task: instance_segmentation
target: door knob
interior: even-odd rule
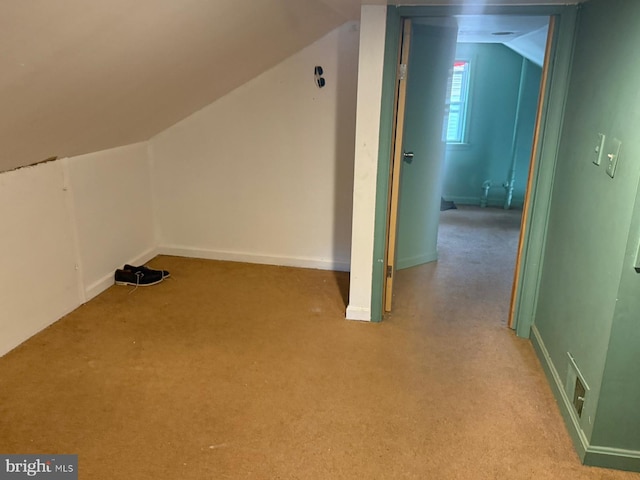
[[[407,151],[403,152],[403,160],[408,163],[411,164],[413,160],[414,156],[414,153],[412,152],[405,152]]]

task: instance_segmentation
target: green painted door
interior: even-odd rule
[[[441,174],[446,146],[442,139],[442,131],[448,80],[454,61],[457,36],[457,28],[452,18],[413,19],[413,23],[407,82],[407,95],[405,111],[405,126],[402,145],[404,151],[414,156],[409,156],[403,161],[399,193],[397,247],[396,268],[406,268],[437,260],[437,239],[440,207],[441,185]]]

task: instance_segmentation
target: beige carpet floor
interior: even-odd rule
[[[394,312],[381,325],[344,321],[348,274],[158,256],[150,265],[171,270],[173,278],[149,288],[113,287],[0,359],[0,453],[78,453],[80,479],[445,479],[640,479],[640,475],[581,466],[529,341],[516,338],[505,324],[518,219],[512,212],[461,210],[443,212],[440,262],[400,272]]]

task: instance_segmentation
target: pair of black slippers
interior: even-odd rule
[[[157,284],[170,276],[170,272],[166,270],[158,270],[152,269],[146,266],[134,266],[125,264],[123,269],[117,269],[114,276],[116,285],[148,286]]]

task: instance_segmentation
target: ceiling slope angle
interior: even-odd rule
[[[541,67],[543,66],[548,34],[548,25],[541,28],[518,37],[505,43],[505,45],[524,57]]]
[[[82,0],[23,0],[0,2],[0,145],[0,172],[36,163],[51,157],[66,157],[144,141],[228,93],[359,14],[359,0],[264,0],[256,1],[220,0],[113,0],[97,2]]]

